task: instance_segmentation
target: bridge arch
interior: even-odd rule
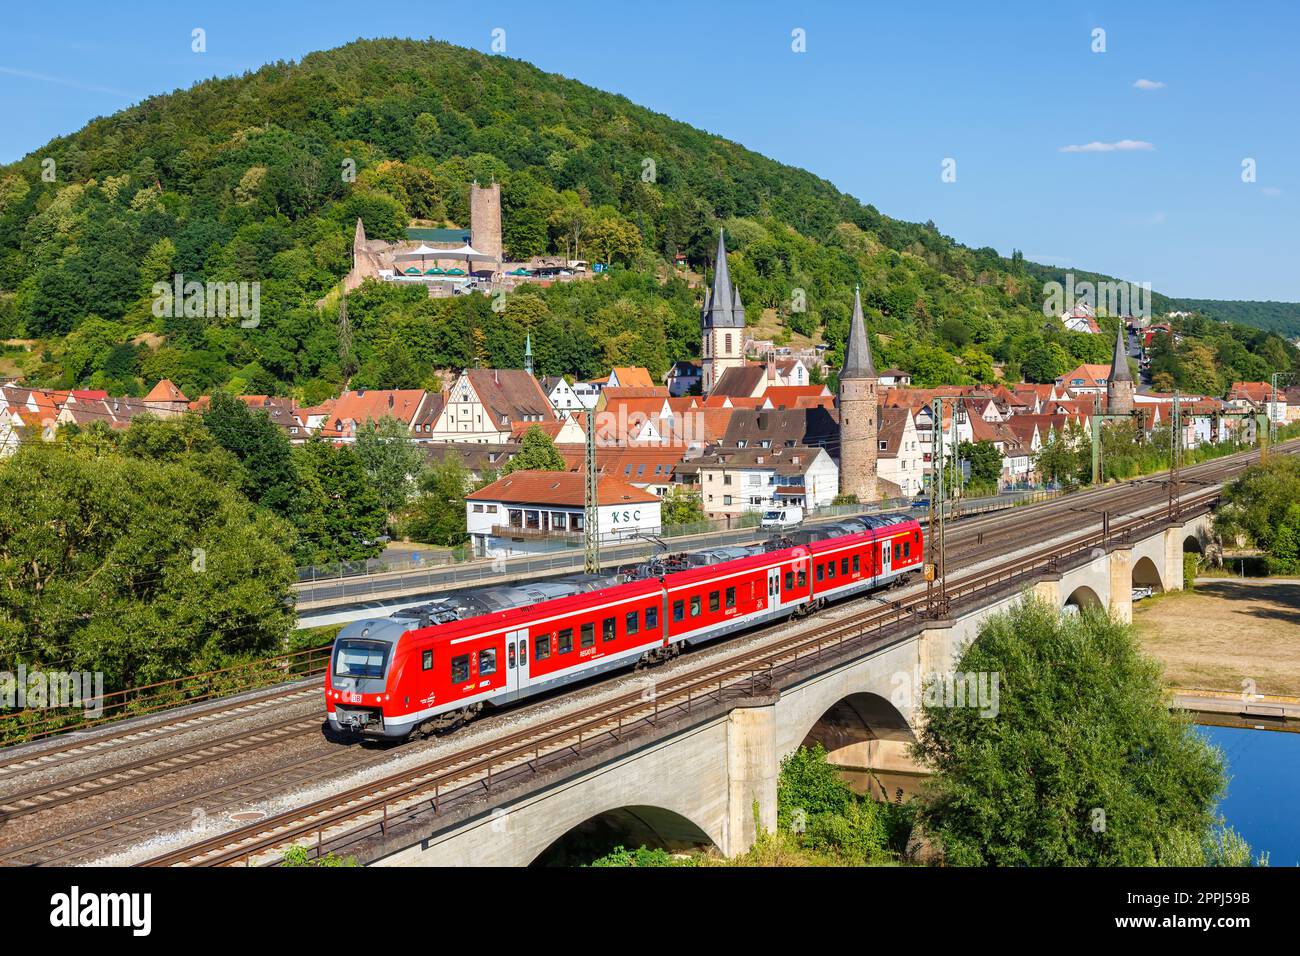
[[[1204,554],[1204,548],[1201,538],[1196,534],[1189,534],[1184,538],[1183,545],[1184,554],[1189,552],[1200,554]]]
[[[610,808],[573,826],[553,840],[532,862],[532,866],[573,866],[586,864],[611,852],[619,846],[632,850],[642,847],[678,852],[716,848],[715,843],[703,829],[680,813],[659,806],[632,805]]]
[[[1150,587],[1161,593],[1165,588],[1159,569],[1151,557],[1143,556],[1134,563],[1132,571],[1132,587]]]
[[[1065,601],[1064,608],[1074,608],[1080,612],[1093,609],[1101,609],[1103,605],[1097,593],[1090,587],[1086,585],[1081,585],[1072,591]]]
[[[896,799],[900,793],[914,790],[916,769],[907,750],[916,738],[908,719],[891,700],[875,692],[853,692],[834,702],[813,723],[802,739],[800,746],[809,747],[819,744],[827,750],[827,761],[837,766],[850,786],[881,799]],[[909,697],[921,690],[910,686],[914,675],[906,674]]]

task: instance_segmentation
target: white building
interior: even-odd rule
[[[584,534],[585,475],[574,472],[524,470],[514,472],[466,496],[467,529],[476,555],[494,557],[542,553],[569,547]],[[661,529],[660,500],[656,495],[613,477],[600,477],[597,486],[599,532],[602,542],[610,543],[646,534],[658,534]]]
[[[709,517],[729,517],[786,505],[797,505],[807,510],[831,504],[839,492],[839,468],[824,448],[801,446],[764,448],[715,447],[707,454],[685,462],[676,468],[677,479],[699,491],[703,508]]]

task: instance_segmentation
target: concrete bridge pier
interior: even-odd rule
[[[1042,600],[1055,607],[1061,607],[1063,603],[1063,597],[1061,589],[1062,574],[1057,573],[1044,576],[1034,583],[1031,589],[1033,596]]]
[[[735,856],[750,850],[757,838],[757,827],[774,832],[777,825],[777,797],[779,766],[777,741],[776,696],[769,701],[731,710],[728,716],[726,733],[727,787],[727,813],[721,850],[726,856]]]
[[[1133,548],[1116,548],[1109,554],[1109,573],[1110,583],[1109,607],[1113,617],[1126,624],[1132,623],[1133,617],[1132,587],[1133,577]]]
[[[1183,568],[1184,540],[1189,533],[1183,524],[1169,526],[1163,533],[1165,560],[1164,564],[1163,585],[1166,590],[1183,590]]]

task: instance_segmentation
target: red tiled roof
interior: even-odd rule
[[[168,379],[164,378],[157,383],[144,398],[145,402],[189,402],[181,390]]]
[[[585,499],[585,477],[575,472],[521,470],[512,473],[466,496],[466,500],[479,500],[581,507]],[[597,481],[597,498],[600,505],[615,505],[625,503],[646,503],[659,501],[658,497],[619,479],[603,477]]]

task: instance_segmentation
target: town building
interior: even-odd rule
[[[839,493],[840,470],[825,449],[801,446],[764,448],[715,446],[702,455],[681,463],[676,470],[677,481],[697,491],[707,516],[734,521],[747,512],[759,512],[786,505],[797,505],[807,510],[831,504]]]
[[[572,547],[584,532],[586,476],[576,472],[520,470],[466,495],[466,526],[476,556],[495,557],[542,553]],[[661,532],[661,501],[656,495],[612,477],[602,477],[597,481],[598,531],[602,541],[613,542]]]

